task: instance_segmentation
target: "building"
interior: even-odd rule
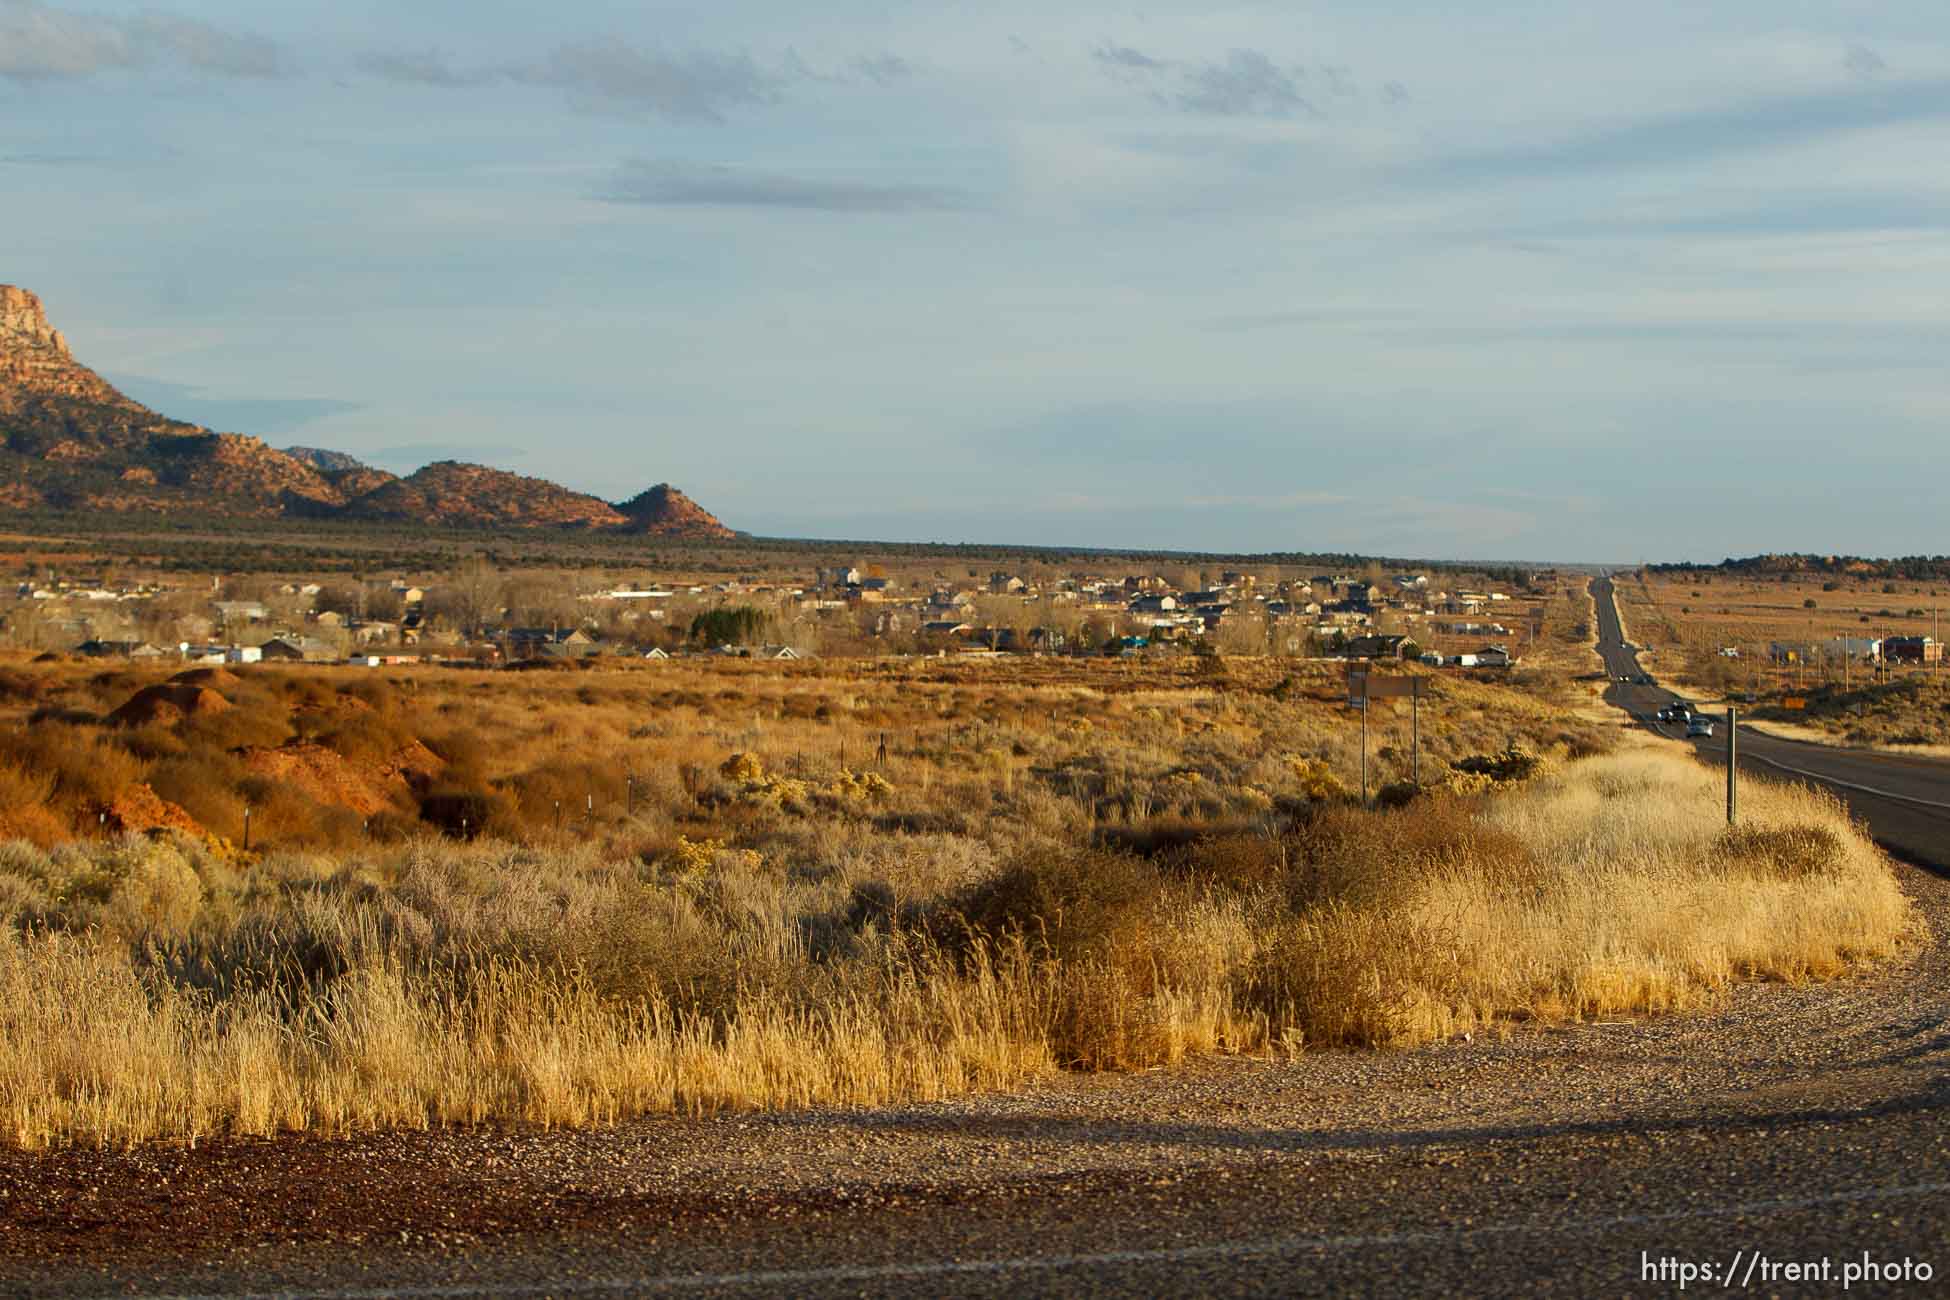
[[[1375,634],[1349,638],[1342,650],[1342,654],[1351,659],[1398,659],[1402,657],[1408,638],[1401,634]]]
[[[1935,637],[1891,637],[1882,644],[1882,652],[1890,663],[1942,663],[1944,659],[1944,644]]]
[[[260,647],[252,647],[263,661],[302,662],[337,662],[340,656],[337,646],[318,638],[295,635],[284,635],[269,639]]]

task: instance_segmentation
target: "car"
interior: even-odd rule
[[[1686,734],[1688,738],[1703,737],[1711,737],[1714,733],[1714,724],[1712,720],[1700,715],[1694,715],[1687,723]]]
[[[1648,674],[1641,673],[1635,678],[1636,683],[1642,685],[1654,685],[1654,679]]]
[[[1674,720],[1674,711],[1672,706],[1668,705],[1658,709],[1655,715],[1657,721],[1662,722],[1668,722]]]

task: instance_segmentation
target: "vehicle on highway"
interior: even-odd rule
[[[1654,679],[1648,674],[1641,673],[1635,678],[1636,683],[1642,685],[1654,685]]]
[[[1711,737],[1714,733],[1714,724],[1712,720],[1700,715],[1694,715],[1689,719],[1686,729],[1687,738],[1702,737]]]

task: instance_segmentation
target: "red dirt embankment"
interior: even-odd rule
[[[186,719],[223,712],[231,707],[227,699],[216,691],[190,683],[171,682],[144,688],[109,715],[106,720],[110,725],[136,727],[154,724],[172,726]]]

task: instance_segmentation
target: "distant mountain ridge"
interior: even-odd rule
[[[72,357],[64,336],[49,325],[40,298],[16,286],[0,285],[0,509],[49,508],[263,517],[296,516],[428,523],[457,527],[549,527],[598,529],[674,538],[728,539],[739,535],[668,484],[660,484],[617,506],[544,480],[481,466],[443,460],[403,478],[367,465],[347,453],[315,447],[272,448],[261,439],[171,420],[130,399]]]

